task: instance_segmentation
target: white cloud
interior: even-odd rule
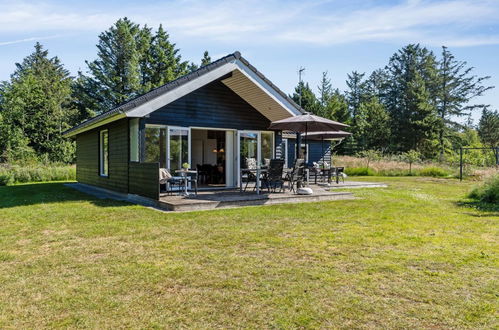
[[[0,41],[0,46],[3,46],[15,44],[27,42],[44,40],[56,38],[60,37],[60,35],[54,35],[50,36],[36,37],[31,37],[22,39],[6,41]]]
[[[60,4],[7,2],[0,4],[0,34],[17,33],[40,33],[46,31],[61,33],[72,31],[101,31],[107,28],[119,17],[129,16],[132,20],[154,26],[162,22],[175,38],[199,38],[229,43],[238,40],[264,44],[297,42],[320,45],[329,45],[342,43],[371,41],[394,42],[420,42],[433,45],[468,46],[499,43],[499,1],[489,0],[453,0],[439,1],[407,0],[394,5],[384,5],[375,0],[368,5],[364,2],[362,8],[354,9],[349,1],[295,1],[291,2],[269,1],[234,1],[206,2],[194,0],[177,0],[166,3],[127,5],[98,9],[84,3],[81,8],[71,8]],[[491,25],[494,29],[486,30]]]

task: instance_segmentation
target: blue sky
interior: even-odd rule
[[[498,86],[477,102],[491,103],[494,108],[499,108],[499,0],[392,0],[386,1],[376,0],[248,1],[208,1],[186,0],[162,1],[30,1],[0,1],[0,80],[6,80],[14,69],[14,64],[30,53],[35,42],[40,41],[50,52],[51,56],[57,55],[72,73],[86,69],[84,60],[94,60],[98,34],[106,29],[118,18],[126,16],[136,22],[156,27],[162,22],[186,60],[199,62],[204,50],[208,50],[214,59],[237,50],[285,92],[291,93],[298,80],[297,71],[300,66],[306,67],[304,78],[315,88],[323,71],[328,71],[336,88],[345,89],[346,74],[352,71],[369,72],[386,64],[390,56],[399,48],[409,43],[420,43],[440,53],[440,45],[446,45],[457,57],[475,67],[476,75],[491,75],[490,84]]]

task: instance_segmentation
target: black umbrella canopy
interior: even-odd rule
[[[341,131],[330,131],[316,132],[308,133],[307,135],[307,139],[314,140],[320,140],[339,139],[348,137],[352,135],[352,133],[347,132],[343,131],[339,130]]]
[[[340,130],[349,126],[345,124],[314,115],[308,113],[304,113],[304,114],[287,118],[277,121],[271,123],[269,129],[280,130],[290,130],[298,133],[309,132],[334,131]]]

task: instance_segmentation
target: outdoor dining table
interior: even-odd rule
[[[242,177],[244,173],[255,173],[256,181],[256,194],[260,194],[260,176],[268,172],[268,171],[269,170],[258,167],[259,168],[251,169],[241,169],[240,172],[240,181],[239,179],[240,185],[240,191],[242,194],[242,186],[243,182],[242,181]]]
[[[184,192],[181,194],[184,196],[189,196],[188,187],[188,181],[187,174],[194,174],[198,171],[193,170],[181,169],[177,170],[176,169],[175,173],[179,173],[184,183]]]

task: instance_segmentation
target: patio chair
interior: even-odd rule
[[[241,181],[242,183],[246,183],[243,191],[245,192],[250,182],[255,182],[255,187],[252,189],[256,189],[256,174],[250,171],[246,171],[241,173]],[[243,159],[243,166],[242,170],[246,169],[251,170],[253,170],[257,168],[257,163],[255,158],[247,158]]]
[[[174,189],[172,189],[176,186],[180,187],[183,183],[181,179],[177,177],[173,177],[170,173],[166,168],[160,168],[159,171],[159,178],[160,192],[165,192],[168,194],[173,194]],[[162,191],[162,186],[164,186],[164,188]]]
[[[191,189],[193,184],[194,186],[195,195],[199,194],[198,193],[198,176],[199,172],[196,170],[189,170],[193,172],[194,173],[186,173],[186,177],[183,179],[188,181],[187,182],[187,183],[191,183]]]
[[[295,186],[300,182],[306,181],[305,180],[305,164],[304,159],[296,159],[292,168],[291,171],[286,174],[285,180],[289,182],[289,185],[290,191],[296,192]]]
[[[332,168],[332,176],[336,177],[336,183],[340,183],[339,182],[340,177],[343,183],[345,182],[343,172],[344,174],[344,167],[336,167]]]
[[[269,161],[269,166],[267,174],[262,178],[262,184],[268,188],[269,194],[272,190],[274,193],[279,186],[281,191],[285,190],[284,189],[284,181],[282,177],[283,176],[284,160],[280,159],[273,159]]]

